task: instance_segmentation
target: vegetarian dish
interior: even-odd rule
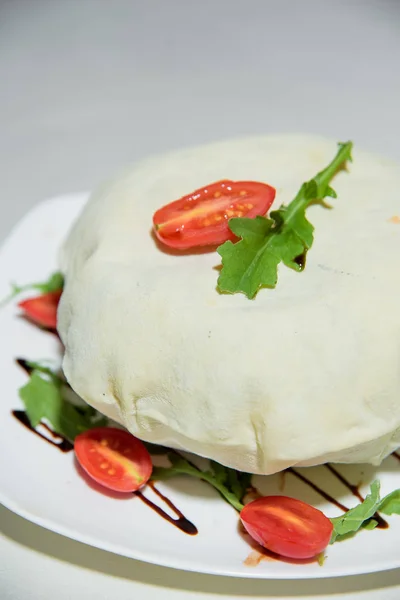
[[[272,136],[214,144],[150,159],[94,192],[60,251],[60,272],[36,287],[40,294],[23,299],[18,305],[34,323],[59,334],[64,347],[63,376],[37,362],[19,361],[31,377],[20,393],[32,429],[45,420],[67,443],[74,443],[77,459],[91,478],[115,491],[138,494],[146,483],[186,473],[213,485],[239,513],[243,526],[254,540],[274,553],[298,560],[318,556],[328,544],[366,527],[387,526],[380,514],[400,514],[400,489],[381,499],[378,480],[372,483],[370,494],[341,516],[330,519],[319,510],[295,498],[283,496],[258,496],[251,483],[251,474],[266,475],[293,468],[321,464],[367,462],[377,465],[400,446],[399,310],[400,272],[397,265],[400,247],[397,192],[400,179],[399,166],[352,148],[352,142],[340,143],[309,136]],[[188,459],[185,451],[210,459],[210,468],[202,471]],[[152,454],[160,449],[169,458],[169,466],[153,466]],[[70,404],[63,393],[71,387],[86,404]]]

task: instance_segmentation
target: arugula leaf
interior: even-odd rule
[[[252,474],[244,472],[240,472],[230,468],[224,467],[228,473],[228,486],[237,497],[241,502],[251,486]]]
[[[43,282],[27,284],[22,286],[19,286],[11,282],[11,287],[12,289],[10,294],[0,302],[0,308],[4,306],[12,300],[23,292],[30,290],[36,290],[43,294],[57,291],[62,289],[64,285],[64,277],[60,272],[56,272],[51,275],[47,281]]]
[[[51,425],[55,432],[71,441],[80,433],[94,427],[107,425],[107,419],[91,407],[78,407],[67,401],[63,396],[63,381],[59,376],[45,368],[34,368],[30,376],[29,382],[19,390],[20,397],[24,404],[26,412],[32,427],[36,427],[45,418]]]
[[[201,480],[205,481],[211,485],[220,493],[222,497],[238,511],[244,507],[242,500],[248,486],[245,482],[252,478],[250,474],[236,472],[213,461],[210,462],[211,470],[203,471],[199,469],[179,453],[174,451],[167,454],[171,467],[153,467],[152,480],[166,480],[178,475],[189,475]],[[235,484],[231,487],[232,482]]]
[[[389,494],[383,498],[379,507],[379,511],[387,515],[397,514],[400,515],[400,489],[397,489]]]
[[[396,514],[400,514],[400,489],[394,491],[386,496],[381,500],[380,495],[380,483],[376,479],[371,485],[370,492],[366,497],[363,502],[351,509],[341,516],[330,519],[334,528],[330,544],[345,538],[350,534],[356,533],[362,527],[366,529],[373,529],[378,525],[377,521],[373,519],[374,514],[379,511],[387,515]]]
[[[222,268],[218,281],[218,287],[221,292],[235,293],[242,292],[250,299],[254,298],[261,287],[275,288],[278,277],[278,265],[282,262],[288,267],[298,271],[304,270],[304,259],[298,261],[312,247],[314,226],[307,220],[305,212],[307,207],[316,203],[326,206],[323,199],[328,196],[336,198],[336,194],[329,184],[336,173],[345,166],[347,161],[351,159],[352,142],[348,142],[340,145],[337,154],[330,164],[312,179],[302,185],[294,200],[288,206],[282,205],[278,210],[270,212],[270,218],[259,216],[254,219],[246,218],[233,218],[229,220],[229,227],[234,234],[242,239],[236,243],[228,241],[221,245],[217,250],[222,260]]]

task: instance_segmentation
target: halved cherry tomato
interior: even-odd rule
[[[329,542],[332,534],[333,526],[331,522],[321,511],[310,505],[299,500],[283,496],[266,496],[247,504],[240,513],[241,520],[248,533],[261,545],[275,553],[289,558],[302,559],[314,557],[325,549]]]
[[[74,442],[74,447],[77,460],[90,477],[103,486],[118,492],[134,492],[148,482],[152,472],[152,461],[149,453],[142,442],[126,431],[110,427],[103,427],[89,430],[77,436]]]
[[[267,213],[275,197],[276,190],[267,184],[250,181],[237,181],[223,180],[197,190],[190,194],[172,202],[155,212],[153,219],[155,233],[158,239],[167,246],[180,249],[187,249],[191,247],[220,244],[227,240],[235,238],[228,226],[229,219],[233,217],[246,217],[250,218]]]
[[[29,319],[38,325],[55,331],[57,323],[57,310],[62,291],[63,290],[57,290],[59,291],[52,292],[31,298],[20,302],[18,305]]]

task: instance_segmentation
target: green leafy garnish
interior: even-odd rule
[[[400,489],[397,489],[389,494],[383,498],[379,507],[379,511],[387,515],[397,514],[400,515]]]
[[[304,259],[298,260],[312,247],[314,226],[307,220],[305,212],[308,206],[317,203],[326,206],[323,201],[328,196],[336,198],[336,193],[329,185],[336,173],[345,167],[347,161],[351,160],[352,142],[339,144],[339,150],[332,162],[312,179],[302,185],[297,195],[288,206],[282,205],[278,210],[270,212],[270,217],[259,216],[254,219],[246,218],[233,218],[229,220],[229,227],[236,236],[242,239],[236,243],[226,242],[217,249],[222,259],[222,268],[218,281],[218,287],[221,292],[237,293],[242,291],[249,299],[254,298],[261,287],[275,288],[278,277],[278,265],[282,262],[288,267],[298,271],[304,269]]]
[[[370,492],[366,497],[363,502],[348,511],[342,515],[331,519],[334,529],[330,543],[332,544],[336,541],[347,538],[351,534],[356,533],[361,527],[367,529],[373,529],[378,525],[377,521],[373,519],[374,514],[379,511],[389,515],[394,514],[400,514],[400,489],[394,491],[386,496],[382,500],[380,497],[380,483],[376,479],[371,485]]]
[[[67,385],[58,375],[47,368],[38,365],[31,371],[29,382],[19,390],[20,397],[24,404],[26,412],[32,427],[36,427],[43,419],[49,422],[54,432],[72,441],[80,433],[89,429],[106,425],[108,420],[89,405],[76,406],[64,397],[63,387]]]
[[[171,464],[171,467],[153,467],[152,480],[164,480],[169,479],[177,475],[189,475],[201,480],[205,481],[214,487],[228,503],[232,505],[239,512],[244,506],[242,502],[247,490],[251,484],[251,474],[239,472],[221,465],[213,461],[210,461],[210,470],[203,471],[199,469],[178,452],[168,452],[167,456]]]
[[[62,289],[64,284],[64,277],[60,272],[56,272],[51,275],[47,281],[43,282],[27,284],[22,286],[17,285],[13,283],[11,285],[12,290],[10,294],[0,302],[0,308],[4,306],[9,302],[22,293],[31,290],[35,290],[43,294],[57,291]]]
[[[360,529],[365,522],[372,518],[378,509],[381,501],[379,491],[380,493],[380,483],[376,480],[371,484],[370,492],[366,497],[363,502],[359,504],[342,515],[331,519],[334,528],[331,540],[331,544],[350,533],[354,533]]]

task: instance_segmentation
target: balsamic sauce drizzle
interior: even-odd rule
[[[49,427],[45,423],[41,422],[40,425],[46,429],[52,437],[53,441],[44,435],[39,431],[33,427],[32,427],[25,411],[21,410],[13,410],[12,415],[25,427],[33,433],[38,436],[49,444],[57,448],[63,453],[69,452],[73,450],[73,444],[67,439],[60,435],[56,433]]]
[[[360,494],[358,486],[352,484],[345,479],[331,464],[327,463],[324,466],[346,487],[350,490],[352,494],[356,497],[362,502],[365,498]]]
[[[333,504],[345,512],[347,512],[349,509],[344,505],[322,489],[302,474],[298,471],[291,467],[287,469],[287,472],[290,472],[303,482],[314,490],[329,502]]]
[[[164,519],[180,530],[189,535],[196,535],[198,531],[195,525],[185,517],[183,513],[174,505],[174,503],[157,489],[153,482],[149,481],[147,486],[151,488],[156,495],[176,514],[178,518],[174,518],[164,511],[163,509],[148,498],[140,491],[133,492],[137,497]]]
[[[17,357],[16,362],[29,376],[32,373],[33,369],[28,363],[29,362],[22,358],[18,358]]]
[[[195,525],[185,517],[185,515],[178,509],[174,503],[157,489],[153,482],[148,482],[147,486],[151,488],[156,495],[177,515],[177,518],[172,517],[159,506],[143,495],[141,491],[133,492],[136,496],[161,517],[183,532],[189,535],[196,535],[198,531]],[[62,436],[56,433],[46,424],[41,421],[40,425],[47,430],[53,439],[48,438],[35,428],[33,428],[25,411],[21,410],[13,410],[12,415],[25,427],[30,431],[51,445],[55,447],[64,453],[72,451],[74,447],[70,441]],[[21,365],[26,370],[25,366]]]

